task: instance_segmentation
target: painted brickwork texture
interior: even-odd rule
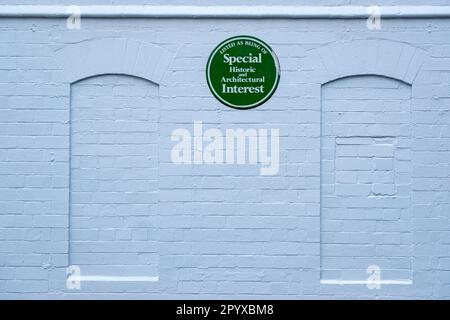
[[[365,20],[168,20],[96,19],[82,20],[81,30],[67,30],[65,19],[2,19],[0,23],[0,298],[182,298],[450,298],[450,20],[383,20],[381,30],[367,30]],[[205,67],[209,54],[223,39],[244,33],[260,38],[271,45],[281,61],[281,82],[273,98],[261,107],[243,111],[227,108],[213,98],[206,84]],[[280,170],[276,176],[261,176],[256,165],[178,165],[171,162],[171,132],[179,127],[193,131],[193,121],[202,121],[204,128],[278,128],[280,132]],[[66,288],[66,267],[76,265],[90,274],[160,277],[158,282],[83,282],[80,291]],[[380,289],[369,290],[365,285],[329,285],[326,280],[366,280],[368,265],[379,265],[382,280],[402,280],[406,283],[382,285]]]

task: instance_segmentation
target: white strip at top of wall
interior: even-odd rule
[[[374,15],[386,18],[450,18],[450,6],[330,6],[161,6],[139,5],[101,5],[71,6],[47,5],[0,5],[0,18],[16,17],[37,18],[65,18],[78,13],[83,17],[102,18],[246,18],[261,19],[265,18],[280,19],[338,19],[367,18]]]

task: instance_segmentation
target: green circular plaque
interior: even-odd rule
[[[238,36],[226,40],[219,44],[210,55],[206,69],[208,85],[211,91],[216,98],[224,104],[230,107],[238,109],[248,109],[256,107],[266,102],[273,94],[278,86],[280,75],[280,69],[278,59],[270,47],[262,41],[256,38],[249,36]]]

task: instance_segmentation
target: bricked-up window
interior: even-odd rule
[[[158,163],[157,128],[158,106],[158,87],[145,79],[121,75],[104,75],[86,79],[73,84],[71,88],[71,113],[70,204],[70,264],[80,266],[82,275],[129,276],[157,276],[158,258],[156,247],[156,219]]]
[[[321,280],[365,280],[368,276],[366,269],[372,265],[380,266],[383,280],[410,280],[412,264],[411,173],[411,87],[405,83],[389,78],[378,76],[354,76],[336,80],[325,84],[322,88],[321,189]]]

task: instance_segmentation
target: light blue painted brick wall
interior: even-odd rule
[[[66,30],[65,19],[2,19],[0,27],[0,298],[95,298],[450,298],[450,24],[448,19],[425,19],[383,20],[381,30],[367,30],[365,20],[219,20],[83,19],[81,30]],[[205,66],[211,50],[225,38],[243,33],[255,36],[270,44],[280,58],[281,84],[271,100],[259,108],[245,111],[234,110],[221,105],[210,95],[205,78]],[[170,159],[172,130],[182,127],[193,131],[193,121],[202,121],[204,128],[278,128],[280,132],[280,172],[274,176],[261,176],[256,165],[175,165]],[[76,263],[84,270],[125,276],[136,275],[159,276],[159,282],[137,283],[83,283],[80,290],[66,289],[66,267]],[[323,280],[364,280],[370,264],[380,265],[382,280],[411,280],[409,285],[384,285],[378,290],[370,290],[364,285],[328,285]],[[435,0],[432,4],[450,4],[446,1]]]

